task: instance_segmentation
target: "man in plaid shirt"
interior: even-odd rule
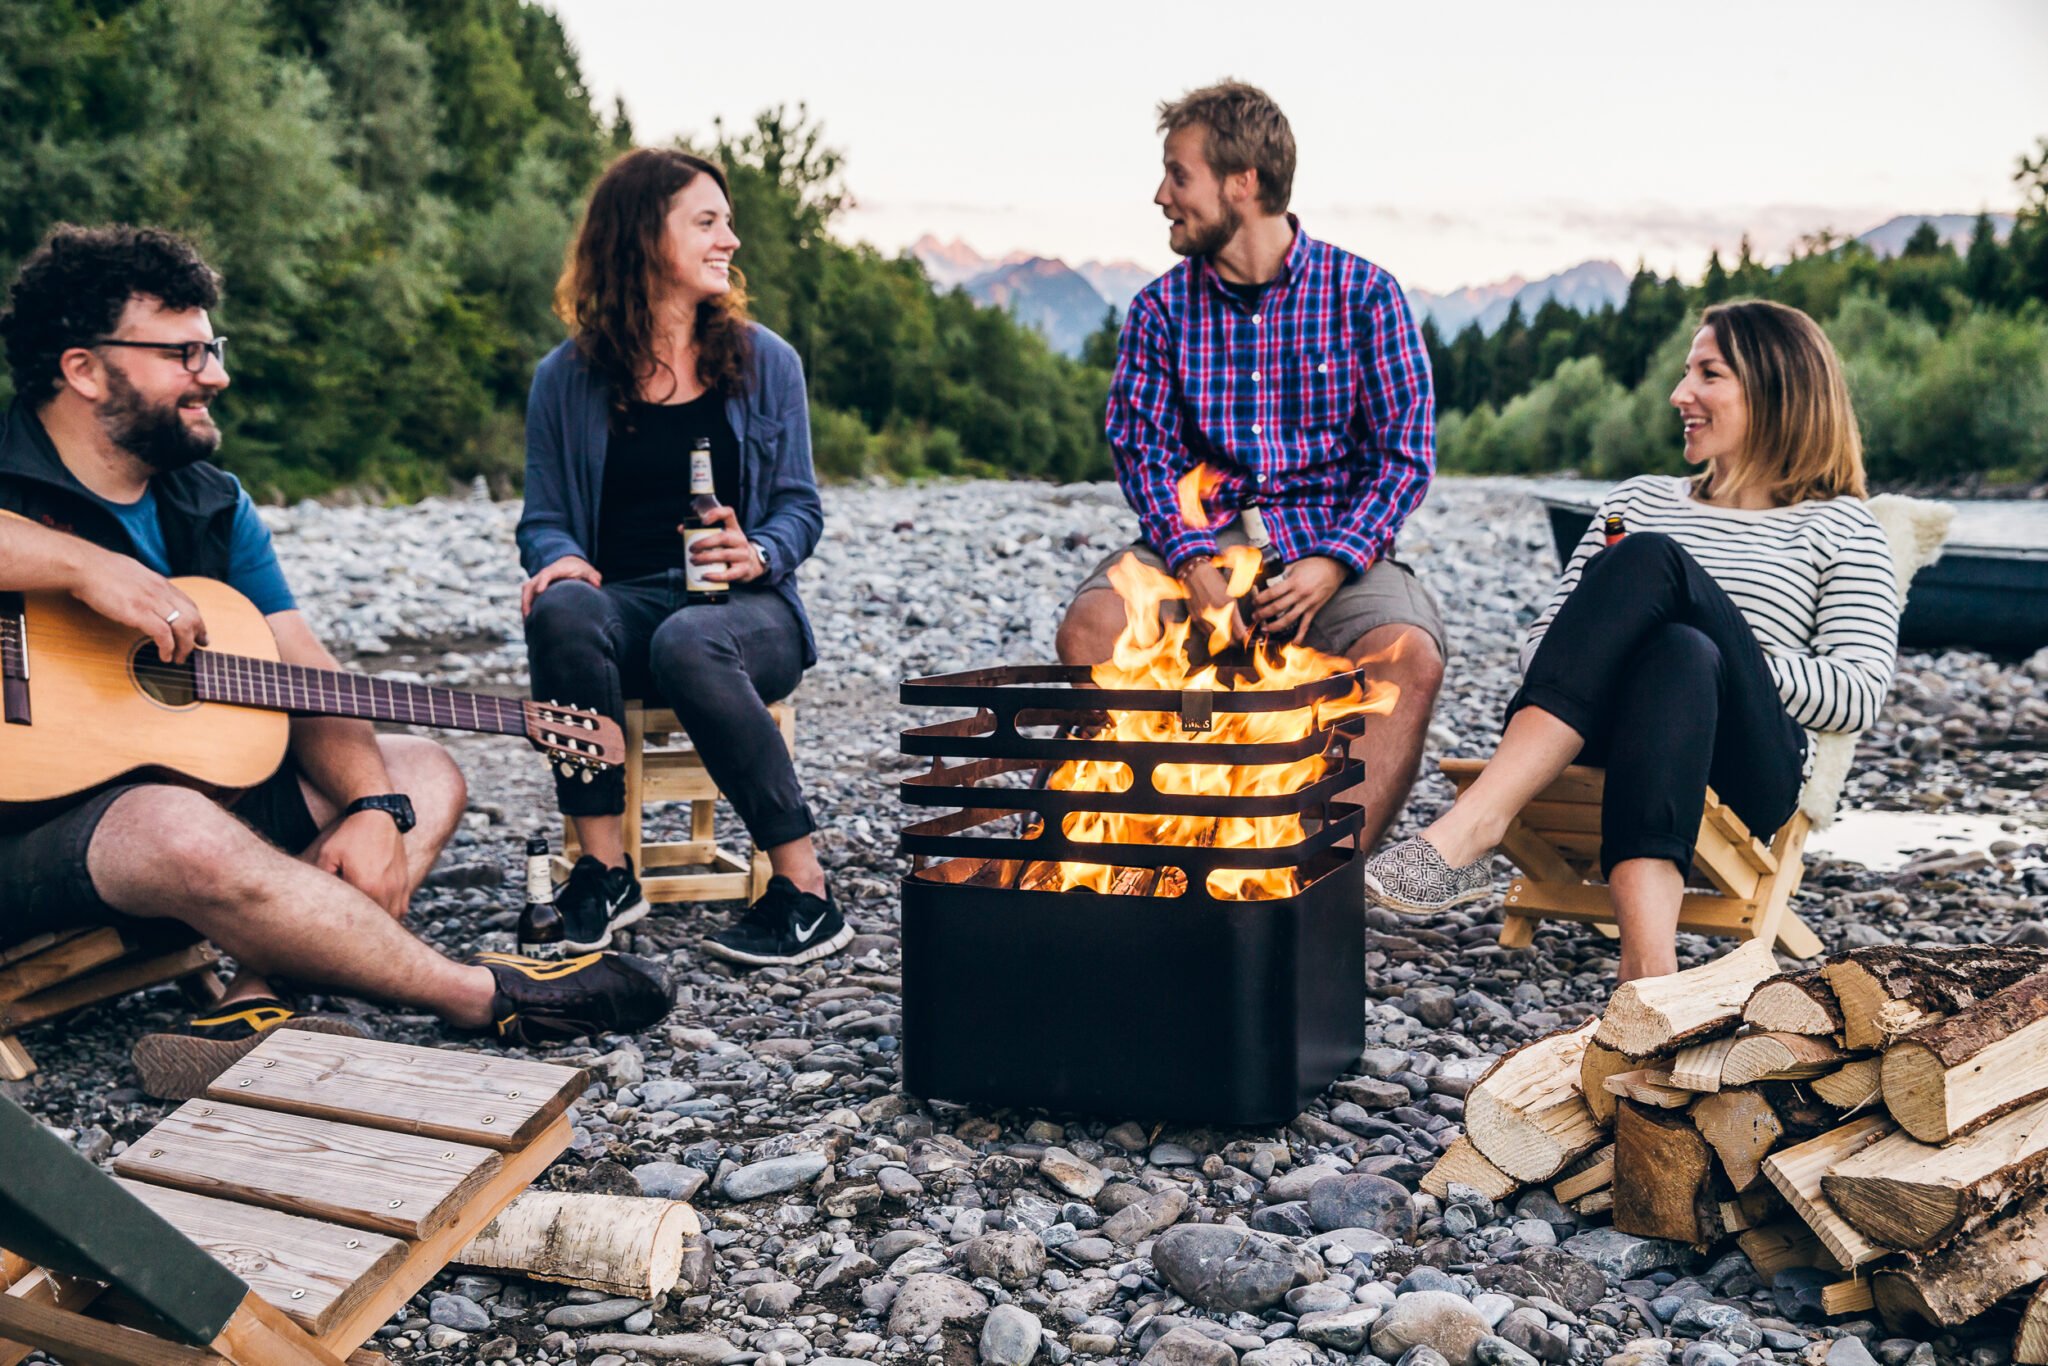
[[[1170,222],[1169,243],[1186,260],[1137,294],[1123,325],[1106,422],[1120,483],[1139,520],[1142,540],[1098,565],[1069,605],[1057,647],[1068,664],[1106,660],[1126,617],[1106,573],[1126,553],[1181,578],[1196,609],[1229,604],[1225,575],[1211,559],[1220,548],[1247,541],[1238,514],[1254,498],[1285,569],[1253,602],[1250,624],[1231,611],[1232,626],[1346,656],[1401,691],[1391,714],[1370,719],[1359,752],[1369,757],[1365,782],[1348,796],[1365,806],[1364,849],[1373,847],[1407,800],[1448,654],[1436,598],[1393,555],[1396,534],[1423,497],[1433,470],[1433,394],[1427,354],[1394,277],[1369,262],[1309,237],[1287,210],[1296,156],[1290,125],[1271,99],[1255,87],[1227,81],[1161,105],[1165,174],[1154,199]],[[1204,525],[1189,521],[1177,502],[1177,484],[1199,464],[1221,477],[1206,492]]]

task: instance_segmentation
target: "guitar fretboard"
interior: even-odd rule
[[[451,729],[519,735],[527,729],[521,702],[425,685],[406,683],[200,650],[191,656],[197,695],[201,700],[315,715],[343,716]]]

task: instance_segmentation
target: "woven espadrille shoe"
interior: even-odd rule
[[[1432,914],[1491,896],[1494,887],[1490,867],[1491,852],[1462,867],[1451,868],[1436,848],[1418,836],[1391,846],[1369,859],[1363,871],[1367,897],[1381,906],[1409,914]]]

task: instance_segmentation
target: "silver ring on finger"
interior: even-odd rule
[[[174,625],[181,618],[182,614],[181,610],[173,608],[170,612],[163,614],[163,619],[166,625]]]

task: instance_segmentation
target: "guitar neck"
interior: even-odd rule
[[[197,649],[192,656],[196,693],[200,700],[308,715],[349,717],[457,730],[522,735],[527,730],[523,704],[517,701],[438,687],[393,681]]]

